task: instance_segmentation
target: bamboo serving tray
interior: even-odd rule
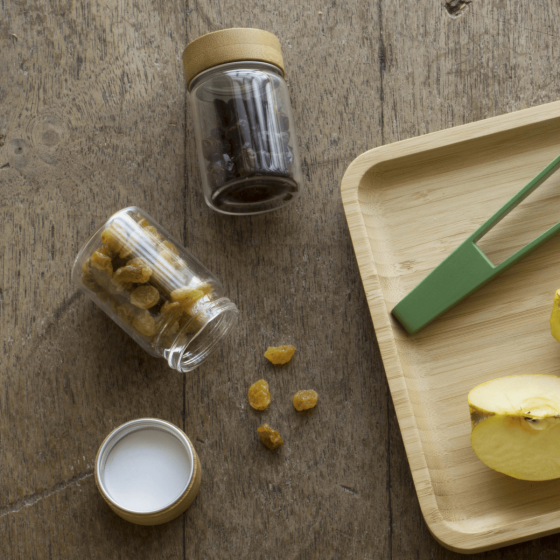
[[[391,309],[459,245],[554,158],[560,154],[560,101],[369,150],[352,162],[342,179],[342,198],[351,235],[421,509],[430,531],[441,544],[455,551],[465,553],[478,552],[560,531],[560,480],[528,483],[494,472],[477,459],[470,445],[470,420],[466,395],[475,385],[497,377],[525,373],[560,374],[560,345],[550,335],[549,319],[555,290],[560,288],[560,235],[553,239],[415,335],[409,336],[391,315]],[[555,174],[477,243],[495,266],[560,220],[560,174]]]

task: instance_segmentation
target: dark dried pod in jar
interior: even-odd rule
[[[210,136],[218,140],[223,141],[225,138],[225,130],[221,127],[217,127],[215,128],[210,130]]]
[[[257,165],[257,158],[256,153],[247,143],[242,149],[239,155],[234,159],[236,172],[238,176],[249,175],[256,169]]]
[[[233,124],[228,105],[226,102],[220,99],[214,99],[213,103],[214,105],[216,115],[219,126],[225,129],[229,128]]]
[[[289,133],[285,132],[284,132],[280,134],[281,145],[282,147],[282,151],[287,151],[289,148],[290,141],[290,137]]]
[[[252,141],[251,130],[248,122],[246,118],[240,118],[237,122],[237,126],[243,145],[247,143],[251,143]]]
[[[235,124],[225,130],[225,137],[230,147],[230,152],[232,156],[235,156],[240,150],[244,142],[242,140],[240,132]]]
[[[226,172],[229,174],[233,172],[234,168],[234,163],[231,157],[227,154],[223,154],[223,159],[221,164]]]
[[[284,161],[286,162],[288,171],[290,171],[294,161],[294,155],[292,150],[288,147],[286,151],[284,153]]]
[[[289,93],[284,80],[279,44],[273,36],[262,31],[242,28],[218,31],[196,40],[187,48],[183,57],[189,90],[198,117],[195,122],[199,157],[214,164],[202,177],[206,202],[215,210],[229,214],[250,214],[270,211],[285,205],[299,195],[302,178],[290,109]],[[247,47],[248,60],[237,59],[248,45],[260,45],[262,40],[266,60],[251,60],[255,49]],[[203,154],[202,141],[211,135],[222,142],[219,160],[213,143],[206,143]],[[204,68],[198,64],[211,52],[212,64]],[[225,57],[221,64],[216,65],[217,50]],[[287,153],[289,135],[282,137],[282,133],[291,133],[291,153]],[[235,61],[228,59],[235,54]],[[269,54],[273,60],[266,61]]]
[[[280,113],[278,118],[278,122],[280,130],[280,131],[285,132],[289,131],[290,126],[289,119],[287,115],[283,113]]]
[[[255,140],[255,146],[257,151],[262,152],[271,152],[270,136],[267,130],[255,130],[253,136]]]
[[[223,185],[227,178],[227,173],[220,161],[215,163],[211,163],[208,167],[208,177],[209,181],[214,187],[218,187]]]
[[[260,151],[256,153],[257,157],[257,167],[259,171],[268,172],[271,170],[271,154],[267,151]]]
[[[220,159],[222,154],[223,148],[222,142],[216,138],[211,136],[202,140],[202,147],[203,155],[206,160],[212,161],[216,161]]]

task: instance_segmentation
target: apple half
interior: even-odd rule
[[[471,441],[472,448],[481,461],[494,470],[519,479],[535,481],[560,478],[560,376],[535,374],[504,377],[495,379],[479,385],[470,391],[468,398],[472,426]]]

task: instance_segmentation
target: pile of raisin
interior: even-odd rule
[[[162,238],[157,229],[144,218],[138,217],[137,230],[128,232],[117,222],[112,222],[101,234],[101,244],[82,265],[82,280],[85,286],[94,292],[103,301],[109,304],[121,322],[131,327],[139,334],[153,344],[157,339],[164,344],[170,345],[182,328],[187,333],[195,332],[202,326],[196,317],[201,310],[197,303],[212,299],[212,285],[199,282],[195,285],[184,286],[172,290],[168,289],[169,267],[178,270],[187,267],[174,244]],[[149,264],[139,253],[145,253],[147,247],[154,256]]]

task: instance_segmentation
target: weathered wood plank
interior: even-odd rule
[[[241,313],[239,329],[200,374],[186,377],[186,429],[195,439],[206,472],[195,511],[187,515],[187,535],[198,535],[194,540],[187,539],[186,559],[200,551],[216,558],[236,557],[339,558],[350,550],[360,559],[375,550],[384,558],[388,553],[389,520],[387,516],[386,387],[360,281],[337,194],[345,163],[314,166],[306,170],[307,200],[299,201],[293,209],[245,220],[218,216],[215,227],[203,229],[205,215],[193,210],[194,223],[190,227],[203,255],[209,253],[228,237],[227,258],[215,262],[231,293],[237,293]],[[249,385],[261,377],[269,381],[273,402],[263,414],[248,408],[246,395]],[[269,344],[293,343],[298,349],[290,365],[274,368],[262,356]],[[279,429],[286,442],[279,452],[270,453],[259,443],[256,428],[264,421]],[[296,413],[290,400],[295,392],[303,388],[315,388],[320,396],[319,406],[310,413]],[[321,208],[321,219],[304,221],[305,206]],[[296,241],[305,238],[304,246]]]
[[[455,558],[429,536],[419,511],[342,210],[338,186],[346,165],[362,151],[386,143],[557,99],[556,72],[558,4],[550,0],[535,3],[474,0],[464,14],[452,21],[442,2],[415,2],[302,3],[219,0],[178,3],[122,0],[90,2],[21,0],[0,3],[0,232],[0,546],[12,558],[209,558]],[[256,26],[276,33],[282,42],[306,176],[306,192],[293,208],[249,219],[216,216],[203,204],[180,56],[185,43],[206,32],[232,26]],[[206,366],[184,378],[145,354],[70,285],[70,262],[90,231],[112,212],[131,203],[143,207],[188,245],[223,281],[242,313],[238,329]],[[200,495],[183,518],[158,528],[136,528],[112,514],[98,495],[90,472],[98,445],[111,428],[129,419],[152,414],[183,426],[197,447],[204,468]],[[553,537],[482,555],[486,558],[555,558],[559,538]],[[261,376],[268,380],[274,395],[270,410],[260,415],[246,408],[246,387]],[[286,368],[274,369],[261,358],[266,345],[290,341],[298,347],[297,358]],[[280,428],[287,443],[272,455],[257,442],[255,428],[263,419]],[[305,385],[318,389],[321,402],[315,411],[301,416],[291,409],[291,394]]]
[[[179,235],[183,232],[184,207],[168,201],[182,200],[184,159],[183,112],[185,97],[180,59],[187,7],[159,2],[50,2],[20,1],[0,4],[0,144],[0,302],[2,354],[0,373],[0,548],[3,556],[13,558],[76,558],[97,543],[104,557],[123,557],[128,546],[139,550],[137,558],[152,558],[155,546],[165,558],[182,549],[183,530],[180,523],[150,531],[154,542],[145,549],[133,540],[139,529],[122,524],[100,501],[91,474],[98,445],[112,428],[129,419],[153,415],[182,424],[183,404],[182,377],[147,355],[70,285],[70,270],[77,250],[100,221],[131,202],[147,208]],[[104,530],[115,533],[118,549],[102,545]],[[76,478],[87,492],[76,492]],[[113,527],[124,527],[120,539]]]

